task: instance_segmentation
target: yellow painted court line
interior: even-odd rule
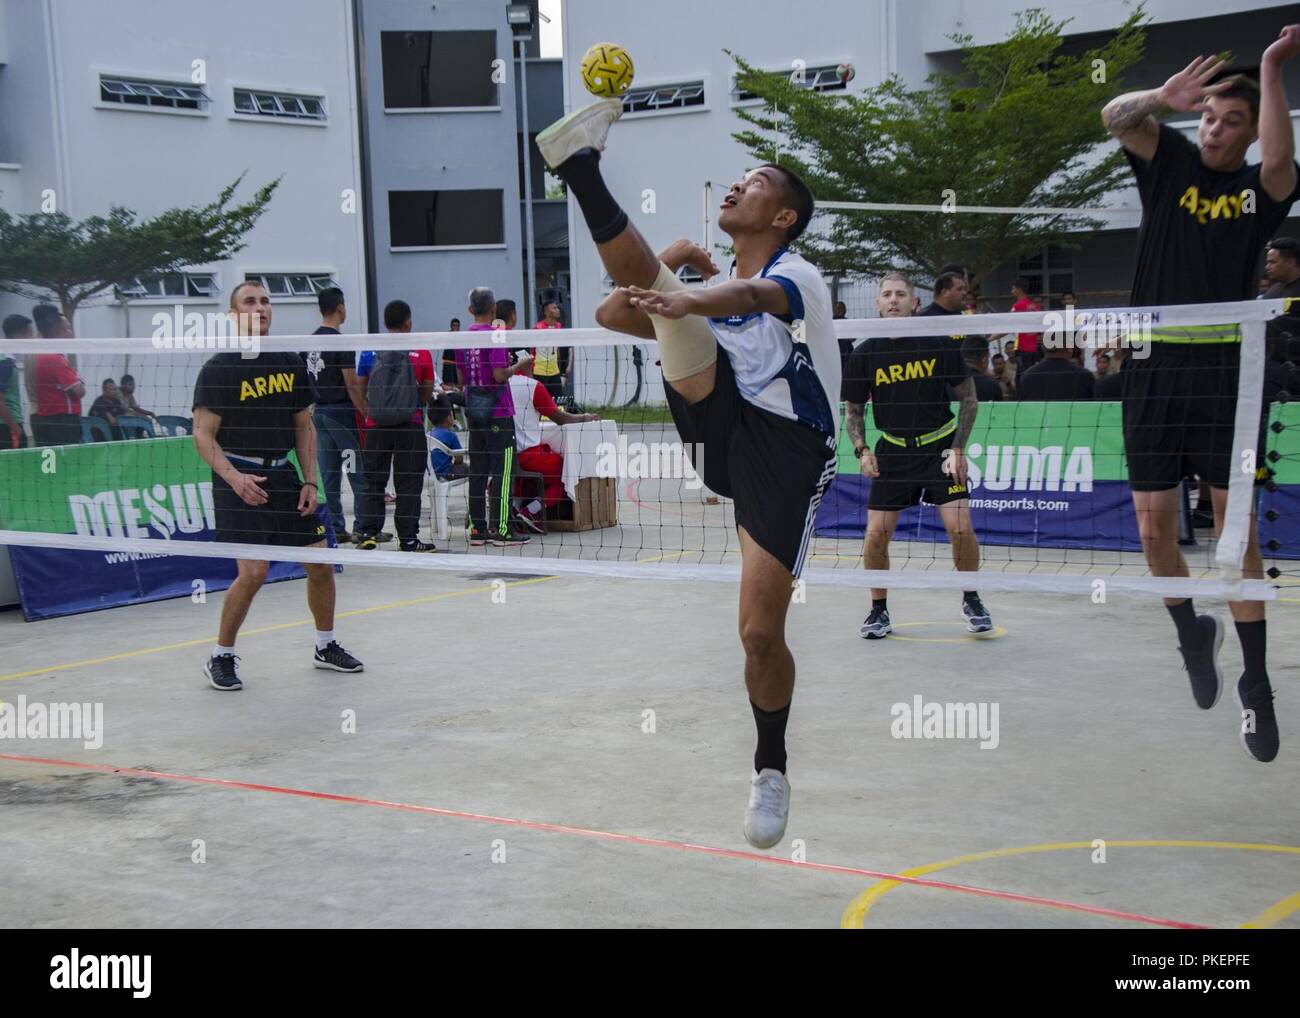
[[[1091,841],[1054,843],[994,850],[966,855],[901,871],[901,876],[918,877],[972,862],[1037,853],[1067,850],[1091,850],[1095,847]],[[1267,852],[1300,855],[1300,846],[1293,846],[1213,841],[1171,840],[1105,841],[1107,849],[1115,847],[1196,848]],[[898,881],[882,880],[863,891],[846,906],[841,919],[841,929],[860,929],[870,908],[888,891],[900,885]],[[1267,925],[1278,921],[1300,906],[1300,893],[1290,908],[1286,908],[1292,897],[1280,902],[1250,922]]]
[[[1293,894],[1267,909],[1251,920],[1242,925],[1242,929],[1257,929],[1268,928],[1300,909],[1300,892]]]
[[[215,638],[215,634],[202,638],[135,650],[91,659],[86,659],[19,672],[0,675],[0,681],[10,681],[32,676],[100,664],[211,643]],[[380,611],[428,604],[442,600],[489,592],[495,588],[481,586],[459,591],[455,591],[345,611],[336,613],[336,619],[352,617]],[[270,625],[241,631],[240,636],[244,637],[289,629],[314,624],[314,620],[309,618],[292,622]],[[553,576],[541,576],[507,583],[506,587],[517,587],[557,579]]]
[[[908,642],[947,643],[983,642],[1005,636],[1008,632],[1004,627],[996,626],[991,632],[980,634],[972,634],[968,633],[959,637],[945,638],[901,636],[895,632],[888,638]],[[892,627],[895,631],[902,628],[929,625],[942,626],[965,625],[965,623],[941,621],[933,622],[925,622],[910,622],[894,624]]]

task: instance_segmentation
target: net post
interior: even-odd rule
[[[1242,322],[1239,376],[1227,505],[1215,558],[1222,579],[1229,584],[1240,584],[1242,565],[1250,537],[1253,514],[1255,471],[1263,465],[1255,462],[1262,411],[1265,358],[1265,321],[1255,320]]]

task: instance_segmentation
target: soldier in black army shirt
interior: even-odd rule
[[[316,512],[318,496],[316,439],[311,410],[313,394],[302,359],[296,352],[261,352],[251,359],[238,352],[216,354],[203,365],[195,387],[193,429],[197,452],[212,468],[217,541],[285,547],[324,547],[325,527]],[[228,589],[223,602],[218,642],[203,671],[212,687],[219,690],[241,690],[234,649],[236,637],[254,597],[265,580],[270,562],[262,559],[238,559],[238,577]],[[308,602],[316,624],[315,668],[358,673],[364,667],[335,640],[333,635],[335,594],[333,564],[306,563]],[[269,294],[260,283],[244,282],[232,292],[229,312],[242,336],[266,337],[272,312]],[[287,456],[295,450],[303,472],[301,480]]]

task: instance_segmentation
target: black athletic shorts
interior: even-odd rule
[[[305,517],[299,515],[297,507],[302,485],[294,466],[262,467],[246,463],[232,456],[231,461],[241,473],[249,473],[267,479],[259,485],[267,493],[268,502],[257,506],[248,505],[219,475],[213,474],[213,501],[216,523],[215,541],[290,547],[308,546],[326,540],[324,522],[316,512]]]
[[[1127,357],[1121,369],[1124,438],[1130,487],[1136,491],[1159,491],[1177,487],[1185,477],[1195,476],[1217,488],[1226,488],[1230,478],[1240,359],[1239,343],[1196,347],[1155,343],[1151,344],[1149,358]],[[1257,456],[1257,472],[1263,468],[1262,428]]]
[[[835,439],[801,423],[773,414],[750,403],[738,390],[728,354],[719,347],[714,391],[698,404],[689,404],[667,383],[667,400],[681,439],[690,446],[693,465],[707,487],[718,494],[733,499],[736,523],[796,577],[801,572],[812,535],[817,509],[836,469]]]
[[[879,438],[874,449],[880,475],[872,480],[868,503],[868,510],[899,511],[918,504],[923,499],[930,504],[939,505],[969,497],[968,488],[943,471],[945,453],[951,448],[954,435],[949,435],[928,445],[916,448],[901,447]]]

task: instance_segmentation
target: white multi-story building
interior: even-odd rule
[[[171,207],[204,205],[241,174],[244,178],[232,202],[247,201],[266,181],[281,180],[268,209],[230,259],[162,278],[128,280],[78,312],[73,325],[79,336],[151,335],[158,312],[220,312],[233,285],[254,274],[265,279],[275,302],[273,333],[309,333],[319,322],[315,293],[332,281],[341,286],[358,312],[366,305],[352,5],[350,0],[230,0],[221,4],[160,4],[151,0],[0,0],[0,207],[15,214],[59,210],[78,220],[122,205],[145,220]],[[189,415],[194,356],[103,358],[81,355],[77,364],[93,400],[102,377],[136,374],[140,403],[156,412]],[[0,291],[0,314],[30,313],[31,303]],[[365,329],[363,313],[348,328]]]
[[[568,109],[591,101],[580,80],[579,61],[586,48],[599,41],[622,42],[634,57],[636,77],[624,116],[613,128],[601,166],[613,193],[655,248],[681,236],[710,241],[717,258],[724,241],[712,221],[726,187],[755,160],[732,136],[747,126],[735,112],[750,101],[735,91],[733,52],[755,66],[776,71],[802,68],[805,82],[821,90],[840,87],[833,70],[843,62],[857,73],[846,89],[856,92],[896,73],[909,85],[921,87],[930,72],[958,68],[959,49],[951,36],[965,34],[977,45],[1003,40],[1014,26],[1016,11],[1040,5],[1055,19],[1069,18],[1065,45],[1078,50],[1094,44],[1124,21],[1134,7],[1125,0],[1062,2],[927,0],[824,0],[801,6],[783,0],[701,3],[696,0],[666,0],[654,5],[611,4],[602,0],[566,0],[564,9],[565,99]],[[1154,87],[1197,54],[1231,49],[1239,66],[1252,67],[1283,25],[1300,19],[1300,6],[1268,3],[1236,4],[1221,0],[1149,0],[1146,55],[1125,77],[1131,88]],[[983,295],[996,298],[1017,274],[1028,274],[1043,293],[1090,292],[1095,300],[1122,300],[1130,283],[1137,216],[1117,217],[1076,251],[1025,252],[1021,264],[1009,263],[984,281]],[[595,309],[609,287],[590,237],[571,201],[571,295],[576,325],[593,324]],[[875,315],[871,280],[830,280],[854,317]],[[601,350],[599,365],[589,363],[587,397],[607,395],[610,355]],[[1291,64],[1286,72],[1291,100],[1300,106],[1300,68]],[[1108,205],[1136,207],[1136,192],[1129,188],[1110,197]],[[621,400],[630,394],[630,373],[623,358],[616,390]],[[663,391],[656,371],[649,369],[651,399]]]

